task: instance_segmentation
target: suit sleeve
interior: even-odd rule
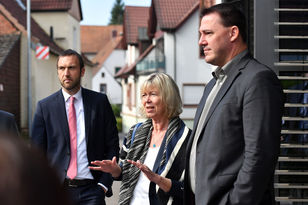
[[[32,144],[36,146],[40,149],[42,149],[45,153],[47,150],[47,142],[46,129],[45,122],[43,116],[42,108],[40,103],[37,104],[37,108],[32,124],[32,129],[31,138]]]
[[[5,120],[6,121],[2,123],[5,124],[5,130],[9,132],[9,134],[13,135],[14,136],[19,136],[19,133],[17,125],[15,119],[15,115],[11,113],[5,113],[3,116],[3,117]]]
[[[240,169],[236,180],[228,196],[228,204],[233,204],[250,205],[259,204],[261,199],[264,198],[264,193],[270,191],[266,189],[273,186],[273,174],[279,153],[280,141],[281,121],[283,106],[283,96],[280,83],[273,72],[264,71],[255,75],[251,81],[247,83],[244,93],[242,113],[243,123],[243,130],[245,146],[244,150],[243,163]]]
[[[9,128],[10,132],[17,136],[19,136],[19,133],[15,119],[15,115],[14,117],[13,115],[10,121],[10,127]]]

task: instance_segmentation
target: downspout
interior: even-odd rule
[[[173,41],[174,39],[174,80],[177,84],[177,72],[176,71],[177,63],[176,58],[177,60],[176,55],[176,34],[175,31],[173,35],[174,35]]]
[[[137,95],[137,71],[136,69],[134,76],[134,94],[135,100],[134,98],[135,104],[135,113],[136,117],[135,120],[136,118],[136,123],[138,123],[138,108],[137,104],[138,106],[137,100],[138,96]]]

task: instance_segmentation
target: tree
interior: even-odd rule
[[[111,18],[109,24],[110,25],[116,25],[123,24],[124,5],[125,4],[121,1],[123,0],[116,0],[116,1],[113,6],[111,13]]]

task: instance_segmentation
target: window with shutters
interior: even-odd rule
[[[276,199],[277,203],[283,205],[288,204],[301,205],[308,204],[308,111],[308,33],[308,0],[277,0],[277,7],[273,10],[278,17],[274,25],[277,29],[277,33],[274,37],[277,41],[277,46],[274,51],[278,57],[274,65],[279,71],[279,77],[283,86],[285,97],[285,104],[284,115],[282,120],[281,143],[281,149],[275,174],[275,185]]]

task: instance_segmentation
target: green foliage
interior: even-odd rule
[[[111,18],[109,24],[110,25],[118,25],[123,24],[124,5],[125,4],[121,1],[123,0],[116,0],[116,1],[113,6],[111,13]]]
[[[121,105],[112,104],[112,106],[111,104],[113,112],[116,117],[120,117],[121,109]]]
[[[114,114],[116,118],[117,126],[118,131],[121,132],[122,130],[122,117],[120,116],[121,112],[121,105],[112,104],[111,107],[112,105],[112,109]]]
[[[117,126],[118,132],[122,132],[122,118],[120,117],[116,117]]]

